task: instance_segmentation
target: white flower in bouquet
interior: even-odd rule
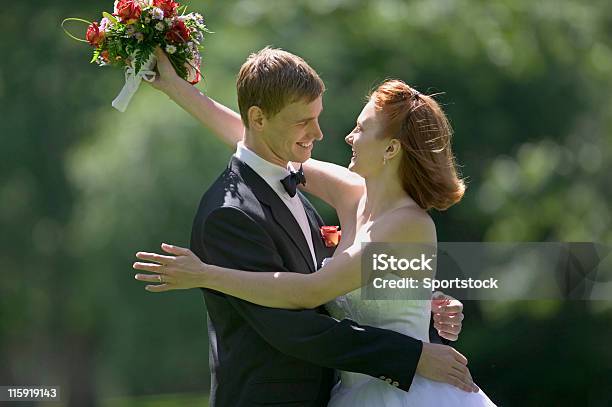
[[[139,43],[143,41],[144,40],[144,36],[143,33],[139,32],[135,33],[134,37],[136,38]]]
[[[177,49],[176,46],[169,44],[170,45],[166,45],[165,50],[168,54],[173,54],[175,53]]]
[[[157,7],[155,7],[151,9],[152,18],[158,20],[162,20],[164,19],[164,15],[163,10]]]
[[[189,20],[202,24],[204,23],[204,19],[202,15],[198,13],[193,12],[188,14],[180,16],[178,18],[184,21]]]
[[[200,31],[197,31],[193,32],[193,40],[198,44],[202,42],[204,37],[202,33]]]
[[[162,31],[166,28],[165,27],[164,23],[160,21],[161,22],[156,23],[155,27],[158,31]]]
[[[97,57],[96,62],[99,66],[106,66],[110,64],[108,63],[101,55]]]
[[[187,44],[192,54],[200,53],[199,52],[198,46],[197,44],[193,42],[190,42]]]

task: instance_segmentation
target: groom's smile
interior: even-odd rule
[[[301,147],[305,149],[312,149],[314,142],[311,142],[313,141],[307,143],[303,142],[298,142],[295,144],[297,144]]]

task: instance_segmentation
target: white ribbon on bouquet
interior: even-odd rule
[[[129,104],[131,99],[138,89],[142,80],[149,82],[153,82],[156,76],[156,72],[153,69],[156,63],[156,57],[152,52],[147,61],[142,65],[140,70],[136,74],[135,71],[134,61],[137,54],[132,55],[130,65],[125,67],[125,84],[117,97],[112,101],[112,106],[120,112],[124,112]]]

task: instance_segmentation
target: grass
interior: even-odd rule
[[[166,394],[132,397],[114,397],[101,400],[100,407],[208,407],[208,394],[190,393],[192,394]]]

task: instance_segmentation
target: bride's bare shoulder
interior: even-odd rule
[[[377,222],[372,229],[372,240],[383,242],[436,242],[436,230],[435,225],[430,215],[422,209],[414,206],[406,206],[395,209]]]

